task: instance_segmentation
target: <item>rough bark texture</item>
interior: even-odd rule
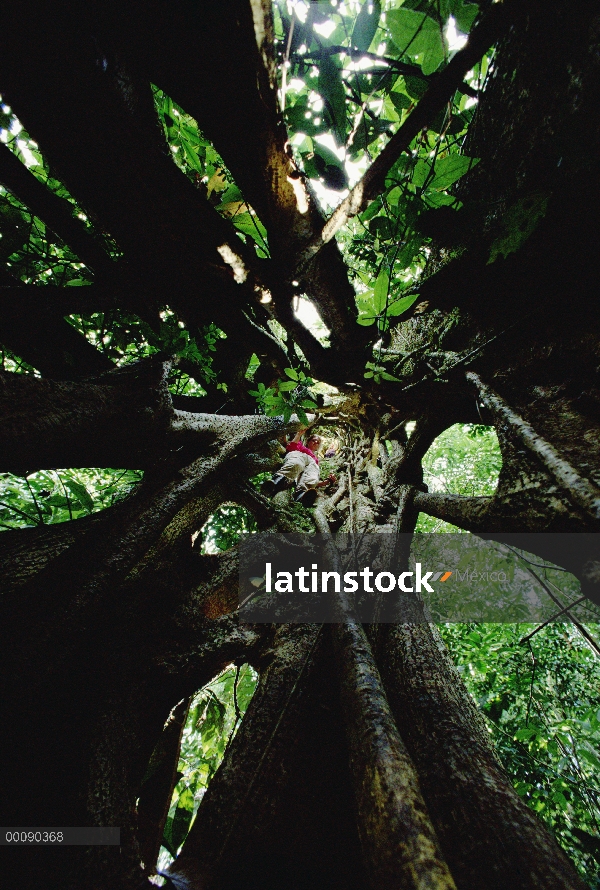
[[[0,375],[1,470],[24,474],[40,468],[99,465],[144,469],[145,479],[125,501],[83,520],[1,534],[5,594],[2,603],[2,825],[120,825],[122,848],[8,849],[2,867],[10,886],[54,890],[147,890],[175,772],[181,721],[189,698],[231,661],[249,661],[260,671],[260,683],[249,710],[202,802],[196,822],[169,873],[172,886],[200,890],[398,887],[471,890],[584,888],[573,867],[504,777],[479,716],[434,630],[423,624],[382,626],[366,632],[351,619],[328,632],[314,625],[243,626],[235,615],[238,593],[236,552],[201,557],[191,538],[221,503],[247,506],[261,529],[392,533],[396,555],[406,557],[418,510],[486,536],[551,530],[575,535],[559,559],[580,578],[585,594],[598,598],[600,561],[597,545],[600,474],[600,344],[596,286],[600,196],[598,115],[600,24],[594,3],[560,1],[550,9],[534,0],[490,12],[502,20],[493,77],[481,100],[466,151],[481,160],[461,192],[460,224],[434,242],[419,301],[376,348],[395,380],[364,384],[370,332],[356,325],[355,299],[340,252],[333,240],[323,246],[323,220],[290,151],[277,102],[270,4],[258,0],[211,4],[158,0],[145,4],[59,2],[25,15],[16,0],[9,0],[6,17],[14,23],[0,59],[0,89],[97,230],[110,235],[123,255],[113,262],[63,207],[1,152],[0,180],[92,267],[95,285],[42,296],[1,271],[0,341],[43,375]],[[286,367],[296,341],[314,377],[341,387],[318,421],[339,433],[338,484],[311,517],[282,493],[271,502],[247,482],[254,473],[277,466],[277,439],[299,423],[253,415],[245,372],[253,352],[261,363],[256,379],[268,382]],[[118,307],[157,327],[168,303],[195,335],[211,321],[228,334],[214,364],[229,390],[179,402],[168,394],[164,356],[119,369],[73,329],[63,316]],[[153,82],[196,117],[267,229],[272,258],[261,261],[173,163],[153,108]],[[437,435],[456,422],[494,424],[504,460],[497,491],[487,499],[423,491],[422,458]],[[520,249],[501,257],[498,252],[512,208],[534,196],[547,198],[546,214]],[[291,298],[299,291],[311,297],[332,333],[327,350],[293,315]],[[452,71],[433,84],[415,119],[422,127],[447,98]],[[361,205],[385,179],[385,160],[403,147],[401,133],[372,171]],[[287,354],[267,326],[276,318],[288,332]],[[418,421],[408,439],[405,422]]]
[[[396,721],[417,768],[424,796],[452,874],[459,888],[500,890],[504,888],[585,887],[585,883],[574,876],[570,864],[533,813],[525,809],[498,762],[491,746],[487,729],[471,698],[467,695],[435,628],[424,625],[397,625],[389,628],[379,648],[386,689]]]
[[[366,879],[359,852],[360,846],[355,820],[345,741],[340,721],[332,652],[320,628],[314,625],[280,626],[262,665],[260,684],[224,763],[202,801],[201,812],[178,859],[168,870],[176,886],[233,888],[242,885],[249,888],[276,888],[286,883],[302,889],[317,884],[333,888],[364,888]]]

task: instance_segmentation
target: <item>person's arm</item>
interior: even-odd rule
[[[324,487],[332,483],[336,483],[338,478],[331,472],[327,478],[318,482],[316,486],[318,488]]]
[[[290,441],[297,444],[306,430],[306,427],[302,427],[296,434],[294,438]]]

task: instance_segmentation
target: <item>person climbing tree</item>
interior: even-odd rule
[[[316,500],[317,494],[316,489],[324,487],[337,481],[333,472],[324,480],[319,480],[319,463],[318,452],[322,443],[321,436],[314,434],[310,435],[305,446],[300,439],[306,430],[304,426],[299,430],[291,441],[286,444],[287,455],[282,465],[274,475],[270,481],[263,486],[263,490],[271,496],[278,492],[286,489],[295,482],[296,486],[295,501],[307,506],[312,506]]]

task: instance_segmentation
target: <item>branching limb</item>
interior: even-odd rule
[[[0,144],[0,182],[18,198],[74,251],[82,262],[97,273],[111,273],[114,263],[106,252],[77,218],[73,214],[73,205],[56,195],[33,175],[27,168],[10,150],[7,146]]]
[[[48,300],[30,300],[31,290],[22,286],[4,270],[0,267],[0,286],[5,293],[0,294],[0,342],[46,377],[62,380],[71,380],[101,373],[113,367],[112,362],[75,330],[63,317],[64,313]],[[18,297],[22,290],[24,298],[23,304]],[[52,288],[40,287],[39,290],[59,290]],[[67,290],[84,290],[84,288],[70,288]]]
[[[25,374],[0,373],[0,412],[3,417],[3,435],[0,447],[0,471],[28,473],[41,468],[107,466],[137,469],[179,467],[191,462],[218,442],[236,439],[242,449],[253,439],[258,443],[298,429],[299,422],[296,418],[285,425],[281,419],[255,415],[234,416],[193,413],[173,409],[167,383],[170,364],[159,357],[147,359],[79,383],[46,380]]]
[[[148,76],[193,115],[221,154],[248,204],[255,210],[268,231],[272,270],[266,277],[276,309],[283,313],[289,298],[289,285],[296,278],[297,256],[322,227],[322,216],[302,174],[294,162],[278,104],[272,48],[272,11],[265,3],[233,0],[224,7],[206,11],[200,23],[169,9],[159,35],[150,16],[141,22],[126,51],[142,56],[144,65],[148,65],[147,41],[157,46]],[[362,352],[369,334],[355,323],[356,311],[354,295],[341,254],[334,243],[305,270],[300,283],[305,293],[315,303],[324,322],[330,330],[332,347],[350,362],[353,351]],[[188,53],[173,51],[174,41],[188,47]],[[224,67],[223,58],[236,59],[236,64]]]
[[[511,407],[474,372],[468,371],[465,376],[469,382],[475,385],[483,402],[496,417],[509,426],[512,431],[518,438],[536,457],[573,502],[582,508],[596,519],[600,519],[600,488],[592,482],[584,477],[567,461],[560,455],[554,447],[537,433],[530,424],[513,411]]]
[[[487,530],[486,516],[493,499],[489,497],[467,497],[437,493],[425,493],[417,491],[414,500],[414,506],[419,511],[443,520],[475,533]]]
[[[565,608],[562,608],[558,615],[563,614],[575,625],[580,633],[587,641],[596,654],[600,656],[600,647],[595,639],[587,630],[573,615],[569,610],[575,603]],[[553,602],[559,606],[563,606],[559,598],[551,591],[548,585],[531,566],[528,559],[525,558],[525,567],[528,572],[541,586]],[[509,547],[512,552],[520,558],[524,558],[518,552]],[[526,642],[534,634],[531,634],[519,642]],[[559,616],[555,615],[549,621],[556,620],[554,619]],[[534,633],[540,629],[539,627]]]
[[[143,784],[137,806],[139,837],[142,859],[147,873],[151,873],[158,857],[165,824],[174,789],[181,774],[177,770],[181,741],[191,699],[185,698],[178,703],[169,716],[160,738],[151,757],[148,771],[150,775]]]

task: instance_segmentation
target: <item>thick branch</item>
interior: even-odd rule
[[[163,363],[146,363],[130,368],[129,373],[114,371],[93,383],[77,383],[46,380],[23,374],[0,373],[0,412],[3,417],[3,435],[0,447],[0,470],[22,474],[41,468],[107,466],[142,469],[152,464],[164,450],[171,411],[161,391],[161,381],[164,371]]]
[[[181,741],[190,703],[190,699],[182,699],[173,710],[166,723],[160,739],[153,752],[148,768],[149,775],[142,786],[137,807],[140,846],[143,861],[147,868],[152,866],[157,861],[166,820],[174,789],[181,774],[177,772],[177,768]]]
[[[223,878],[243,862],[244,877],[248,880],[249,861],[256,858],[256,847],[280,827],[272,822],[273,814],[280,819],[282,790],[299,765],[299,759],[310,752],[311,747],[297,744],[311,715],[315,695],[307,701],[306,681],[314,670],[315,653],[322,649],[322,632],[316,625],[289,625],[278,627],[270,657],[261,673],[259,685],[240,728],[222,764],[201,803],[198,815],[179,855],[169,868],[168,875],[192,890],[199,890],[212,884],[221,885]],[[294,768],[281,767],[291,760]],[[308,710],[305,705],[309,700],[312,704]],[[261,876],[266,872],[262,862]],[[227,819],[222,818],[223,811],[227,813]],[[243,886],[243,881],[232,885]]]
[[[80,205],[113,236],[124,253],[123,272],[141,298],[140,313],[150,303],[174,302],[186,320],[198,324],[214,321],[226,324],[232,310],[255,299],[251,282],[235,282],[233,270],[217,249],[227,244],[246,269],[254,262],[254,252],[240,241],[231,222],[221,216],[174,164],[156,114],[150,82],[139,79],[115,53],[109,39],[102,47],[101,24],[90,21],[87,11],[66,16],[55,9],[26,20],[15,14],[9,50],[1,58],[5,89],[19,114]],[[43,97],[50,93],[56,97],[52,109]],[[27,78],[15,75],[26,65]]]
[[[475,532],[487,530],[486,516],[493,499],[489,497],[467,497],[437,493],[424,493],[417,491],[414,498],[414,506],[419,511],[451,523],[468,531]]]
[[[345,594],[335,594],[334,613],[340,623],[331,626],[341,691],[342,707],[350,751],[350,759],[358,816],[358,824],[366,867],[374,887],[388,888],[401,887],[411,890],[418,888],[456,888],[445,861],[421,794],[417,773],[396,727],[364,628],[352,615],[352,608]],[[325,539],[333,569],[340,572],[340,562],[322,505],[315,510],[315,524]]]
[[[39,312],[46,313],[52,310],[58,315],[63,316],[107,311],[117,307],[117,295],[122,306],[121,296],[116,289],[94,284],[80,287],[57,287],[50,285],[22,284],[6,276],[0,285],[0,316],[4,315],[13,306],[17,305],[20,313],[27,319]]]
[[[550,443],[537,434],[533,427],[513,411],[509,405],[474,372],[468,371],[466,375],[467,380],[475,385],[483,402],[501,422],[507,424],[520,441],[532,452],[571,500],[595,518],[600,520],[600,489],[593,483],[579,474],[577,470],[562,457]]]
[[[78,604],[78,609],[87,601],[95,601],[104,591],[120,582],[149,549],[176,514],[192,499],[200,496],[215,479],[216,475],[233,458],[273,438],[296,430],[299,424],[297,420],[285,424],[281,418],[254,416],[244,418],[212,416],[214,423],[213,427],[202,415],[197,415],[198,421],[191,420],[181,431],[188,434],[193,431],[197,422],[197,431],[203,434],[207,432],[216,437],[215,446],[209,456],[202,456],[180,472],[178,479],[168,484],[144,507],[127,528],[118,530],[103,541],[101,551],[97,555],[94,573],[83,586]]]
[[[116,369],[92,382],[73,383],[44,380],[31,375],[0,373],[0,412],[4,419],[2,440],[0,444],[0,470],[23,474],[42,468],[108,466],[135,469],[147,469],[160,461],[163,469],[175,469],[197,458],[198,454],[235,439],[239,447],[264,435],[273,438],[298,429],[297,418],[285,425],[281,419],[255,415],[227,416],[173,410],[167,386],[168,362],[147,360],[121,369]]]
[[[268,231],[269,247],[274,267],[270,287],[276,304],[284,304],[289,297],[284,283],[294,280],[298,254],[322,227],[322,215],[289,151],[288,138],[278,105],[270,41],[263,36],[272,33],[271,11],[267,4],[236,0],[223,7],[205,8],[200,24],[175,7],[168,9],[169,19],[159,31],[151,21],[140,19],[120,23],[122,32],[128,34],[127,51],[140,54],[153,82],[158,83],[195,118],[222,155],[247,201],[257,212]],[[332,333],[332,346],[361,351],[368,339],[368,332],[355,324],[356,312],[354,294],[340,253],[335,244],[331,245],[305,272],[301,284],[318,309],[324,322]],[[236,59],[235,65],[223,66],[223,58]],[[155,51],[148,53],[149,41]]]
[[[549,886],[561,890],[584,890],[584,883],[555,841],[514,789],[498,763],[483,719],[455,669],[435,628],[426,623],[413,624],[399,623],[382,627],[381,664],[386,691],[396,720],[417,768],[425,798],[457,884],[462,888],[487,888],[491,890],[528,890]]]
[[[37,179],[5,145],[0,144],[0,182],[15,195],[38,217],[67,244],[72,248],[82,262],[97,272],[112,272],[113,262],[106,252],[77,218],[73,216],[73,207],[70,203],[54,194],[51,190]]]
[[[20,288],[8,273],[0,268],[0,286],[9,285],[9,299],[2,299],[0,303],[0,342],[11,351],[45,376],[61,380],[72,380],[101,373],[113,367],[113,363],[72,327],[64,318],[60,308],[55,309],[49,301],[41,305],[38,301],[29,301],[29,288],[23,287],[24,303],[19,300]],[[49,291],[58,289],[48,287]]]

